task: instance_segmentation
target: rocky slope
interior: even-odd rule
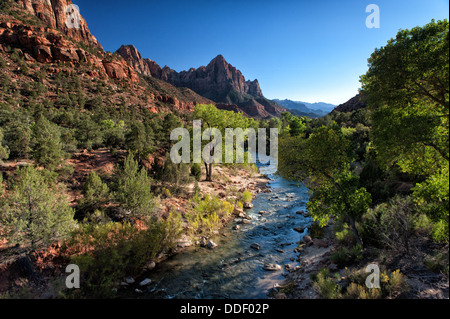
[[[260,118],[266,118],[276,116],[280,116],[286,109],[276,103],[265,98],[259,85],[258,80],[251,81],[247,81],[240,71],[227,62],[223,56],[219,55],[210,62],[206,67],[202,66],[197,69],[193,68],[187,71],[178,72],[166,66],[162,68],[152,60],[148,59],[143,59],[141,55],[135,47],[131,45],[127,45],[120,48],[117,52],[127,61],[133,66],[136,71],[144,75],[154,77],[178,87],[186,87],[191,89],[202,96],[217,103],[217,107],[229,110],[240,111],[250,116]]]
[[[143,59],[139,51],[132,45],[122,45],[117,52],[120,55],[126,59],[135,70],[145,76],[151,76],[160,79],[162,74],[161,67],[155,62],[149,59]]]
[[[359,94],[354,97],[348,101],[340,105],[333,110],[333,112],[343,112],[345,113],[354,111],[362,108],[366,108],[367,106],[366,102],[365,101],[365,97]]]
[[[0,15],[0,56],[8,62],[7,66],[2,72],[12,78],[20,86],[36,81],[33,76],[19,76],[18,71],[25,66],[37,72],[46,72],[46,78],[42,80],[51,93],[55,75],[59,73],[64,73],[68,76],[73,75],[85,79],[85,94],[90,95],[90,83],[103,81],[117,92],[120,97],[108,96],[108,101],[113,106],[118,100],[123,101],[127,104],[133,104],[148,108],[154,113],[171,111],[184,112],[192,111],[195,105],[199,103],[213,103],[189,89],[179,89],[154,77],[151,81],[144,81],[135,70],[141,71],[137,66],[131,67],[120,55],[106,53],[96,39],[91,35],[84,19],[80,16],[78,29],[71,29],[64,25],[65,8],[72,2],[64,0],[10,0],[2,4]]]
[[[101,47],[97,40],[90,32],[86,22],[79,12],[74,10],[72,6],[72,1],[68,0],[13,0],[18,4],[22,6],[26,11],[37,17],[45,23],[48,27],[62,31],[65,34],[77,41],[82,42],[88,45],[93,45]]]

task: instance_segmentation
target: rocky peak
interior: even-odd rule
[[[128,62],[130,63],[135,70],[143,75],[148,76],[152,76],[157,78],[161,78],[161,74],[162,72],[161,68],[158,64],[153,61],[149,59],[143,59],[140,53],[135,46],[131,45],[122,45],[117,52],[120,55]]]
[[[101,47],[96,38],[91,34],[84,18],[80,14],[80,12],[76,12],[73,7],[69,7],[73,4],[70,0],[15,0],[15,2],[23,7],[28,12],[34,15],[44,22],[50,27],[58,30],[78,41],[82,42],[88,45],[93,45],[99,47]],[[69,24],[74,23],[73,25]]]
[[[178,72],[167,66],[161,69],[159,65],[149,59],[143,59],[141,55],[133,45],[122,46],[117,52],[138,72],[144,75],[150,76],[166,82],[176,87],[185,87],[210,100],[216,102],[219,108],[231,110],[238,110],[249,116],[261,118],[267,118],[273,116],[279,116],[286,109],[274,102],[265,99],[261,90],[258,80],[251,81],[247,80],[240,71],[226,61],[223,55],[216,56],[206,67],[192,68],[186,71]]]

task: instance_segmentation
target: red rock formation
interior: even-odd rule
[[[153,61],[149,59],[143,59],[141,55],[137,49],[132,45],[122,45],[117,52],[127,61],[128,61],[135,70],[140,73],[146,76],[152,76],[157,78],[161,78],[161,68],[158,64]]]
[[[91,64],[93,74],[105,74],[114,79],[128,79],[134,82],[139,82],[139,77],[135,70],[128,65],[124,59],[120,57],[112,61],[105,60],[88,52],[81,48],[75,43],[66,39],[59,31],[46,28],[23,25],[18,22],[4,22],[0,24],[0,42],[13,45],[29,52],[25,54],[32,55],[36,61],[43,63],[68,62],[75,64],[83,62]]]
[[[124,60],[114,61],[108,61],[104,60],[103,65],[107,74],[110,78],[123,80],[121,79],[129,79],[133,82],[139,82],[139,77],[132,68],[127,65]]]
[[[218,102],[230,103],[236,101],[228,101],[222,98],[224,94],[233,91],[242,94],[247,94],[256,97],[264,97],[257,81],[246,81],[241,72],[227,62],[222,55],[219,55],[214,59],[205,67],[203,66],[197,69],[192,68],[188,71],[183,71],[179,73],[166,66],[162,70],[161,79],[178,87],[187,87],[193,90],[199,94]]]
[[[188,71],[183,71],[179,73],[166,66],[162,69],[153,61],[149,59],[143,59],[141,55],[135,47],[131,45],[124,45],[117,51],[124,59],[130,63],[136,71],[144,75],[157,78],[178,87],[186,87],[206,98],[216,102],[219,108],[243,113],[250,116],[260,118],[268,118],[274,116],[280,116],[286,109],[279,105],[275,102],[265,99],[263,95],[257,80],[247,82],[241,72],[227,62],[222,55],[218,56],[209,63],[207,67],[203,66],[197,69],[192,68]]]
[[[73,7],[71,7],[72,3],[70,0],[15,0],[15,2],[21,5],[25,10],[34,15],[54,29],[57,29],[76,40],[84,43],[88,45],[93,45],[101,47],[97,40],[90,32],[86,22],[79,12],[74,11]]]

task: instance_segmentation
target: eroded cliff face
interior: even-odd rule
[[[166,65],[163,69],[155,62],[149,59],[144,59],[136,48],[132,45],[123,45],[117,52],[127,61],[131,64],[136,71],[144,75],[155,77],[178,87],[186,87],[191,89],[201,95],[211,99],[226,103],[231,102],[220,99],[231,91],[244,95],[246,94],[256,98],[263,97],[263,95],[257,80],[251,81],[246,81],[242,73],[226,61],[222,55],[218,56],[209,63],[207,67],[203,66],[197,69],[193,68],[187,71],[177,72]]]
[[[75,67],[80,64],[86,64],[90,66],[90,76],[107,76],[114,79],[131,81],[135,83],[139,82],[139,77],[135,70],[127,64],[125,60],[119,56],[113,57],[105,53],[95,37],[91,35],[85,20],[79,13],[69,9],[72,2],[67,0],[14,0],[14,10],[22,16],[27,14],[35,16],[40,23],[31,23],[26,19],[19,19],[12,16],[2,15],[0,22],[0,44],[18,49],[25,54],[28,60],[33,59],[38,62],[50,64],[59,63],[70,63]],[[75,17],[75,21],[69,19]]]
[[[219,55],[215,58],[206,66],[202,66],[197,69],[193,68],[187,71],[178,72],[166,66],[162,68],[152,60],[148,59],[144,59],[137,49],[132,45],[124,45],[117,51],[137,72],[150,77],[156,78],[180,88],[185,87],[190,89],[204,97],[215,102],[217,107],[223,109],[243,112],[245,115],[258,118],[267,118],[275,116],[280,116],[286,109],[274,102],[264,98],[258,80],[251,81],[247,81],[241,72],[233,66],[227,62],[223,56]]]
[[[128,61],[133,68],[138,72],[146,76],[152,76],[159,79],[161,78],[161,67],[155,62],[147,58],[143,59],[140,53],[133,45],[122,45],[117,52],[127,61]]]
[[[227,101],[221,98],[231,91],[237,92],[239,94],[247,94],[256,97],[262,97],[263,95],[257,80],[253,81],[246,81],[242,73],[226,61],[222,55],[218,55],[205,67],[203,66],[197,69],[193,68],[187,71],[183,71],[179,73],[165,66],[162,71],[161,79],[176,86],[183,86],[188,87],[200,94],[208,98],[221,102],[228,103],[234,101]]]
[[[81,16],[80,11],[75,8],[70,0],[15,0],[15,2],[23,7],[28,12],[34,15],[47,24],[51,28],[59,30],[68,36],[71,37],[77,41],[82,42],[88,45],[93,45],[101,47],[97,40],[90,32],[85,19]]]
[[[0,55],[10,58],[13,53],[24,63],[36,70],[44,70],[48,77],[43,82],[51,86],[54,74],[61,73],[69,75],[76,74],[82,77],[88,75],[92,82],[96,79],[109,82],[114,87],[120,86],[128,88],[121,93],[129,103],[147,108],[154,113],[176,111],[180,113],[192,112],[196,104],[209,104],[214,102],[197,94],[189,89],[177,88],[166,82],[159,80],[161,69],[157,64],[150,60],[141,58],[139,52],[128,49],[129,54],[134,57],[138,63],[142,60],[146,64],[139,65],[126,61],[119,55],[105,52],[95,38],[91,35],[84,19],[79,17],[79,29],[68,28],[64,21],[65,14],[70,17],[71,11],[67,12],[66,7],[72,2],[64,0],[11,0],[11,5],[4,11],[0,12]],[[16,60],[11,61],[8,66],[16,71],[23,66]],[[157,76],[147,81],[142,81],[139,73]],[[17,77],[16,72],[12,72],[11,77]],[[86,93],[90,93],[90,88],[86,88]],[[19,80],[26,82],[25,77]]]

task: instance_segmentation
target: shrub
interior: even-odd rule
[[[234,212],[234,205],[227,201],[221,200],[217,197],[212,197],[208,195],[203,200],[198,197],[195,197],[193,201],[194,209],[190,212],[186,214],[186,217],[193,233],[196,234],[202,234],[207,236],[211,234],[221,226],[223,220],[228,218]]]
[[[322,299],[337,299],[341,298],[341,287],[339,286],[334,278],[331,278],[328,269],[322,269],[313,279],[315,288],[319,294]]]
[[[245,203],[250,203],[252,200],[252,194],[248,191],[244,191],[242,195],[242,201]]]
[[[422,213],[418,211],[416,206],[410,197],[403,197],[397,196],[386,203],[381,204],[372,209],[369,209],[363,217],[359,226],[363,234],[367,244],[372,244],[377,247],[386,247],[399,254],[405,254],[410,255],[411,251],[410,242],[413,237],[420,235],[425,235],[431,233],[431,223],[427,217]]]
[[[381,267],[380,272],[380,289],[374,288],[370,289],[366,287],[365,282],[369,273],[366,273],[364,268],[359,270],[347,270],[346,276],[349,282],[350,282],[344,297],[349,298],[365,299],[390,298],[396,298],[401,294],[409,291],[409,287],[406,280],[406,277],[398,270],[390,272]]]
[[[1,164],[2,160],[10,158],[9,157],[9,150],[8,146],[1,145],[3,144],[3,138],[4,136],[3,131],[0,127],[0,162]]]
[[[82,190],[83,197],[79,203],[80,208],[85,212],[93,212],[100,209],[108,202],[109,198],[109,188],[93,170],[89,174],[83,187],[83,192]]]
[[[341,247],[335,250],[330,257],[330,260],[338,265],[339,268],[344,268],[342,267],[348,266],[356,262],[359,262],[363,257],[363,250],[361,245],[356,245],[349,249],[346,247]]]
[[[76,225],[73,219],[74,213],[70,207],[68,201],[61,194],[64,190],[60,189],[53,183],[48,182],[46,176],[38,170],[30,166],[19,169],[17,174],[5,199],[0,199],[2,208],[0,212],[0,219],[6,239],[11,243],[25,245],[27,251],[31,251],[51,243],[52,241],[64,238]]]
[[[148,262],[155,259],[161,253],[173,249],[179,236],[181,228],[181,219],[179,215],[172,213],[166,221],[154,219],[149,220],[145,230],[140,230],[128,223],[117,223],[111,222],[103,224],[86,224],[73,234],[72,240],[65,245],[66,251],[76,255],[72,259],[72,263],[77,264],[82,272],[83,287],[82,294],[87,297],[109,297],[113,296],[113,290],[125,276],[138,274]]]
[[[448,252],[443,253],[439,252],[432,256],[427,257],[424,261],[424,265],[432,271],[436,273],[440,273],[441,272],[445,274],[448,278],[449,270],[449,256]]]
[[[382,289],[386,295],[393,298],[397,297],[401,294],[406,292],[409,290],[409,286],[407,283],[406,277],[399,270],[395,270],[395,271],[389,274],[386,272],[381,272],[381,285]]]
[[[368,289],[367,287],[352,282],[347,288],[347,289],[343,297],[347,299],[379,299],[382,297],[380,289]]]
[[[351,245],[355,243],[354,237],[352,232],[350,228],[347,224],[340,222],[336,222],[334,226],[335,236],[336,239],[339,244],[344,245]]]
[[[200,181],[200,180],[202,176],[201,165],[197,163],[194,163],[191,167],[191,175],[194,176],[194,177],[196,181]]]
[[[154,207],[153,196],[151,189],[151,179],[144,168],[139,169],[138,163],[130,153],[125,160],[123,167],[118,167],[116,171],[116,187],[115,198],[121,205],[125,209],[129,211],[131,217],[147,217],[151,216]]]

